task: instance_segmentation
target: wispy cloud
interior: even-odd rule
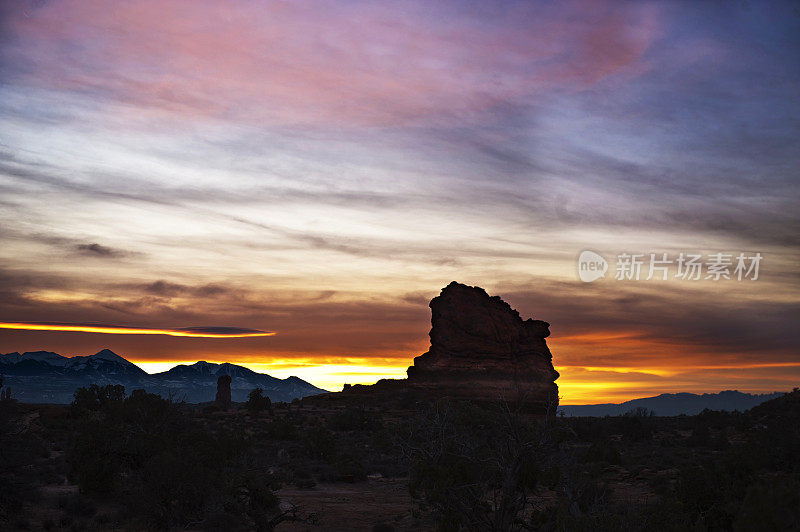
[[[221,338],[230,338],[271,336],[277,333],[252,329],[232,327],[188,327],[169,329],[158,329],[99,323],[34,322],[0,322],[0,329],[32,330],[37,331],[55,331],[131,335],[160,335],[186,337]]]
[[[124,254],[124,252],[96,243],[89,244],[79,244],[74,248],[79,252],[86,255],[104,257],[116,257]]]
[[[563,85],[583,87],[625,69],[640,70],[642,57],[660,31],[658,12],[653,6],[608,5],[593,11],[578,1],[560,6],[498,4],[491,14],[454,5],[410,2],[401,11],[377,4],[343,4],[339,2],[270,2],[232,5],[222,1],[178,2],[165,6],[158,1],[142,0],[109,10],[91,0],[75,0],[68,2],[37,4],[22,3],[8,14],[11,37],[6,43],[5,63],[21,81],[37,86],[89,92],[102,99],[165,113],[288,123],[334,122],[367,125],[393,124],[476,111],[521,94]]]

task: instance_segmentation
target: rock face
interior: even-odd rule
[[[217,389],[215,401],[217,407],[223,410],[229,410],[231,407],[231,386],[232,378],[228,375],[221,375],[217,381]]]
[[[532,319],[522,320],[519,313],[497,296],[491,297],[483,289],[453,282],[442,290],[440,295],[432,299],[429,305],[432,311],[431,345],[429,351],[415,358],[414,365],[408,368],[408,384],[414,388],[441,395],[473,399],[524,401],[541,413],[554,412],[558,402],[558,389],[555,381],[559,376],[552,364],[552,357],[545,340],[549,334],[549,323]]]

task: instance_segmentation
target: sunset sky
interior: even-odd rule
[[[452,280],[483,287],[527,316],[551,322],[551,345],[563,404],[611,402],[666,392],[773,391],[800,386],[800,4],[796,2],[560,2],[160,0],[0,0],[0,323],[0,352],[50,350],[72,357],[110,348],[151,372],[198,360],[234,362],[282,378],[293,374],[327,389],[404,375],[413,358],[427,350],[431,298]],[[621,253],[762,255],[758,279],[678,279],[614,280],[614,268]],[[610,262],[607,278],[586,284],[577,278],[577,256],[589,248]]]

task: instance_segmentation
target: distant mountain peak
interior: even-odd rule
[[[133,367],[143,371],[134,364],[123,357],[115,353],[111,350],[106,348],[96,353],[84,358],[87,360],[100,360],[112,362],[122,364],[129,367]]]
[[[16,352],[10,353],[0,356],[0,363],[10,364],[14,364],[25,361],[32,361],[47,364],[53,366],[64,366],[69,359],[58,354],[50,351],[39,350],[22,353]]]
[[[198,361],[194,363],[186,365],[185,366],[196,370],[200,370],[215,371],[220,364],[203,361]]]
[[[90,356],[96,358],[101,358],[107,360],[119,361],[123,361],[128,362],[128,361],[119,355],[118,355],[111,350],[106,348]]]
[[[747,410],[767,400],[782,396],[784,393],[776,392],[765,394],[753,394],[741,392],[737,390],[726,390],[715,393],[709,393],[697,394],[684,392],[672,393],[663,393],[657,396],[635,399],[616,404],[560,405],[559,410],[570,416],[590,416],[621,415],[636,408],[644,408],[654,411],[656,415],[672,416],[677,415],[694,415],[705,409],[731,411],[737,410],[742,411]]]
[[[297,377],[293,377],[283,380],[228,362],[220,364],[205,361],[177,365],[169,370],[151,375],[110,349],[103,349],[93,355],[66,357],[46,351],[0,354],[0,369],[23,402],[50,402],[69,403],[77,387],[92,384],[123,384],[129,390],[142,388],[165,396],[176,397],[192,402],[203,402],[213,398],[219,375],[230,375],[233,379],[232,393],[235,401],[245,401],[249,392],[258,386],[274,401],[290,401],[296,398],[326,392]]]

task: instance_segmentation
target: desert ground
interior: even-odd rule
[[[697,416],[655,417],[645,410],[606,418],[540,418],[515,411],[508,405],[442,400],[413,402],[407,397],[382,407],[361,396],[271,404],[235,404],[226,412],[212,405],[179,404],[142,392],[125,397],[99,387],[71,405],[27,405],[8,400],[2,403],[0,519],[5,529],[36,530],[523,530],[620,530],[754,530],[783,530],[800,525],[798,478],[800,392],[794,392],[743,413],[706,411]]]

